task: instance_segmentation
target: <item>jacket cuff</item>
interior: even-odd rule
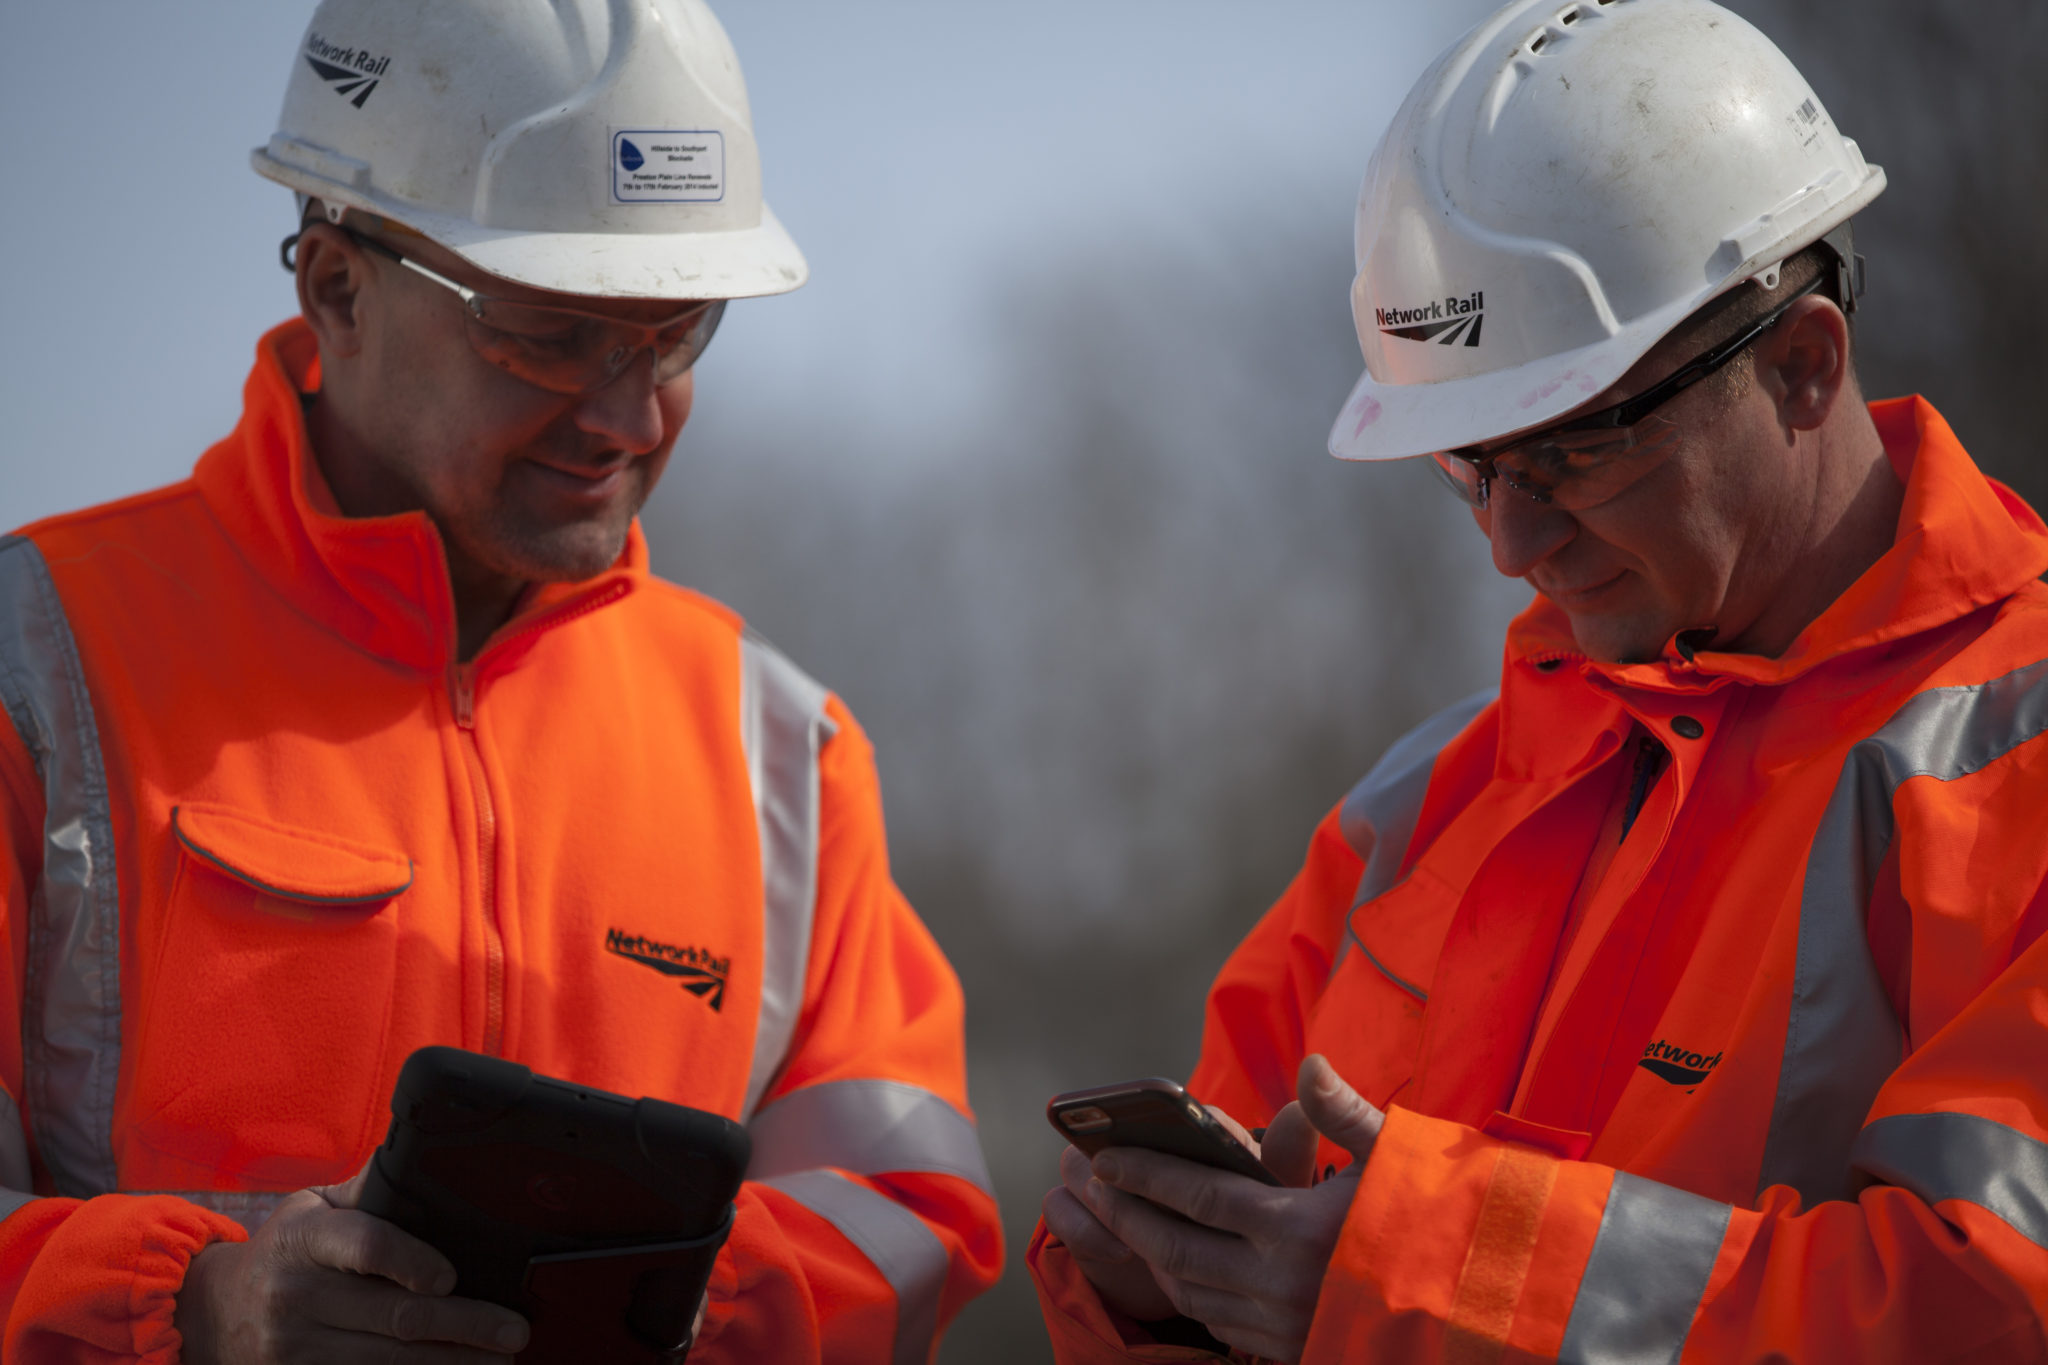
[[[1464,1125],[1392,1107],[1367,1164],[1323,1284],[1302,1365],[1366,1358],[1440,1359],[1449,1351],[1479,1348],[1490,1358],[1509,1347],[1550,1359],[1557,1355],[1614,1176],[1608,1167],[1559,1160],[1545,1152],[1494,1139]]]
[[[1154,1342],[1138,1322],[1104,1304],[1063,1243],[1053,1237],[1041,1222],[1036,1229],[1026,1255],[1057,1365],[1124,1365],[1132,1361],[1157,1362],[1212,1361],[1226,1358],[1203,1350]]]
[[[183,1342],[173,1323],[179,1294],[193,1255],[215,1242],[244,1242],[248,1232],[233,1220],[171,1195],[108,1195],[82,1201],[50,1199],[36,1201],[9,1218],[8,1232],[41,1242],[22,1279],[10,1313],[4,1355],[8,1360],[85,1359],[137,1360],[148,1365],[176,1365]]]
[[[693,1350],[712,1341],[738,1311],[738,1272],[733,1248],[729,1239],[716,1256],[706,1287],[703,1322],[693,1343]]]

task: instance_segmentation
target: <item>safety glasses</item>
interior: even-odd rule
[[[1560,424],[1492,450],[1471,446],[1432,455],[1434,465],[1457,496],[1475,508],[1489,507],[1491,482],[1496,478],[1538,502],[1568,511],[1582,511],[1610,500],[1662,464],[1677,444],[1679,426],[1667,418],[1654,416],[1655,410],[1683,391],[1718,371],[1773,327],[1793,303],[1819,289],[1829,276],[1824,272],[1742,332],[1702,354],[1644,393],[1605,409]]]
[[[343,225],[341,229],[361,248],[385,258],[457,294],[464,302],[467,339],[477,355],[522,380],[551,391],[581,396],[599,391],[617,379],[643,351],[653,353],[655,384],[671,384],[691,369],[710,341],[725,310],[726,300],[694,301],[666,321],[638,324],[575,308],[512,302],[484,295],[442,275],[376,239]],[[296,235],[283,243],[280,255],[289,269]]]

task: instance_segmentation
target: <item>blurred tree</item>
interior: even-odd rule
[[[1984,470],[2012,486],[2038,509],[2048,508],[2048,472],[2035,402],[2048,369],[2048,332],[2040,317],[2048,296],[2048,186],[2039,169],[2048,150],[2048,84],[2040,76],[2048,51],[2048,6],[2037,0],[1983,0],[1967,5],[1929,4],[1922,0],[1726,0],[1775,39],[1809,78],[1837,123],[1889,177],[1889,191],[1858,219],[1858,247],[1870,260],[1869,304],[1857,321],[1862,373],[1872,397],[1922,392],[1942,410]]]

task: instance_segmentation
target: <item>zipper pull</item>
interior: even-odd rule
[[[474,730],[475,672],[473,663],[451,665],[450,689],[456,722],[461,729]]]

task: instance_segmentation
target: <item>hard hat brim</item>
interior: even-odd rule
[[[371,189],[344,185],[271,156],[267,148],[257,148],[250,157],[258,173],[307,195],[377,214],[419,232],[490,275],[534,288],[587,297],[691,300],[763,297],[790,292],[806,282],[809,269],[801,251],[765,203],[758,227],[728,231],[669,233],[571,233],[485,227],[461,218],[429,212]]]
[[[1542,425],[1579,408],[1613,385],[1698,305],[1690,299],[1641,319],[1634,325],[1593,345],[1479,375],[1419,384],[1383,384],[1366,371],[1357,382],[1331,429],[1328,451],[1342,460],[1377,461],[1410,458],[1480,444]]]

